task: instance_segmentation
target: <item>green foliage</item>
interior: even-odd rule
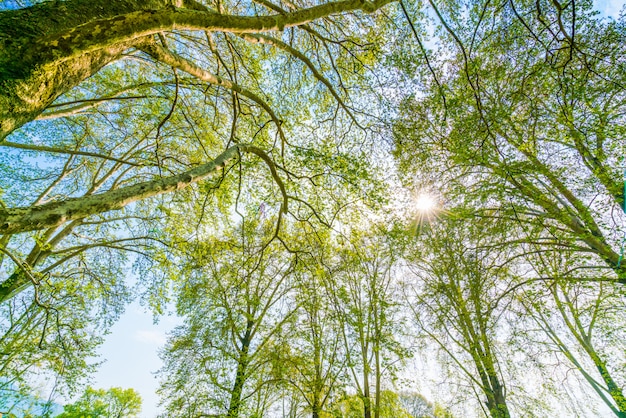
[[[0,239],[0,373],[28,389],[42,373],[58,382],[56,390],[68,394],[95,367],[88,360],[132,296],[139,294],[158,316],[175,300],[184,276],[178,274],[177,263],[187,256],[185,242],[235,229],[235,213],[256,213],[263,230],[278,240],[292,232],[281,230],[289,220],[292,229],[332,223],[346,202],[359,200],[375,206],[384,201],[375,171],[368,167],[369,156],[363,139],[369,124],[363,114],[370,104],[350,97],[349,92],[358,88],[364,95],[377,95],[366,83],[384,49],[383,27],[373,28],[376,17],[362,13],[337,14],[328,23],[314,29],[300,25],[263,33],[263,39],[228,31],[173,30],[141,39],[162,47],[169,57],[178,57],[189,65],[172,65],[139,46],[132,35],[122,52],[102,55],[94,50],[68,58],[70,62],[39,69],[30,75],[53,78],[41,83],[41,78],[4,81],[0,90],[0,129],[4,129],[16,115],[28,115],[22,127],[0,141],[0,167],[1,213],[35,206],[60,208],[69,202],[79,202],[143,182],[158,184],[162,178],[178,174],[211,161],[235,142],[253,145],[262,153],[244,153],[227,162],[215,175],[183,190],[150,199],[123,202],[124,208],[54,225],[36,226],[37,231],[3,235]],[[69,31],[90,21],[124,17],[134,9],[139,16],[146,9],[175,14],[170,1],[122,2],[71,0],[61,3],[19,1],[1,3],[0,38],[15,46],[49,41],[39,36]],[[214,17],[212,9],[220,7],[220,13],[252,17],[278,12],[252,1],[214,4],[183,0],[181,10],[193,8],[197,14]],[[4,42],[0,52],[0,68],[13,62]],[[16,102],[25,96],[36,111],[30,112]],[[212,73],[220,82],[191,71],[191,67]],[[37,67],[44,58],[35,51],[30,65]],[[13,94],[16,83],[34,93]],[[103,41],[111,32],[105,31],[95,38]],[[280,210],[287,194],[289,207]],[[132,262],[136,275],[127,274]],[[139,276],[139,284],[127,282]]]
[[[408,185],[438,189],[446,200],[443,228],[426,231],[429,252],[417,249],[430,267],[417,274],[421,277],[438,270],[440,279],[430,292],[422,293],[416,316],[429,334],[451,356],[455,345],[465,346],[458,354],[469,354],[481,344],[472,337],[488,331],[482,340],[498,347],[496,335],[507,336],[507,331],[496,326],[495,319],[516,318],[515,343],[508,339],[511,352],[499,361],[501,374],[522,364],[527,373],[544,373],[542,362],[520,360],[525,353],[532,360],[549,345],[564,352],[560,359],[564,366],[573,364],[588,379],[590,369],[578,362],[577,343],[561,338],[550,321],[569,323],[575,336],[581,328],[589,327],[589,338],[575,337],[588,353],[595,353],[588,317],[611,319],[608,310],[596,311],[610,293],[617,294],[625,276],[619,262],[623,193],[622,156],[626,150],[619,133],[623,128],[626,93],[624,81],[624,17],[617,21],[599,19],[588,2],[570,4],[567,14],[554,3],[540,1],[535,3],[447,2],[435,5],[444,54],[431,60],[433,73],[419,73],[421,93],[406,97],[395,125],[395,155]],[[550,407],[540,399],[559,391],[560,382],[543,393],[526,389],[517,393],[517,409],[531,415],[542,415]],[[596,373],[593,381],[604,381],[602,391],[592,382],[590,388],[619,416],[624,413],[616,410],[622,399],[605,372]],[[541,324],[538,335],[527,309],[552,292],[541,312],[551,320]],[[450,369],[463,372],[481,390],[491,386],[457,357]],[[505,268],[482,285],[474,278],[487,278],[490,273],[467,266],[477,260]],[[473,234],[477,228],[487,233],[477,242],[449,234],[456,230]],[[474,364],[485,363],[491,350],[484,346],[480,356],[472,355]],[[613,362],[623,364],[619,343],[613,341]],[[424,311],[428,306],[438,323],[429,324]],[[548,371],[540,377],[547,388],[553,380]],[[396,62],[406,72],[413,71],[405,59]],[[617,397],[607,401],[604,394],[613,387]],[[450,253],[438,244],[449,239]],[[471,319],[462,320],[466,308],[471,308]],[[413,287],[428,288],[429,279]],[[449,228],[455,221],[461,223],[460,229]],[[533,346],[524,342],[536,335]],[[569,408],[559,401],[557,409]],[[478,249],[477,257],[467,253]],[[569,297],[573,305],[562,302]]]
[[[437,359],[451,386],[474,389],[475,402],[455,399],[493,416],[508,416],[503,397],[516,415],[555,415],[543,393],[554,399],[568,396],[572,367],[617,416],[624,413],[623,283],[626,276],[621,257],[626,86],[625,22],[598,19],[590,2],[453,0],[391,4],[379,13],[369,13],[383,2],[316,2],[313,11],[333,11],[309,20],[311,2],[223,1],[143,1],[67,0],[63,2],[5,2],[0,18],[0,71],[10,76],[0,88],[0,138],[0,188],[0,226],[33,213],[50,213],[47,221],[26,221],[20,232],[0,236],[0,375],[26,393],[41,376],[59,382],[55,390],[69,393],[95,366],[87,361],[133,294],[139,293],[158,316],[174,304],[186,323],[175,329],[162,353],[161,392],[168,416],[211,414],[263,417],[281,399],[290,403],[290,416],[355,416],[410,417],[404,398],[383,389],[398,376],[414,342],[428,351],[435,343],[445,355]],[[417,237],[387,226],[386,206],[391,200],[386,182],[398,169],[409,188],[439,190],[446,207]],[[180,189],[147,198],[138,191],[113,210],[100,209],[108,196],[143,182],[151,186],[214,160],[227,149],[239,151],[206,179],[177,183]],[[132,392],[88,389],[76,404],[66,406],[65,416],[116,416],[113,403],[138,404]],[[546,352],[556,356],[564,389],[557,389],[544,361]],[[141,33],[132,33],[135,24],[87,34],[82,30],[127,19],[142,25]],[[70,204],[94,201],[95,214],[78,220]],[[451,417],[450,411],[421,399],[427,416]],[[535,391],[521,380],[533,371],[546,383]],[[288,17],[299,21],[278,30],[258,30]],[[393,119],[394,162],[388,155],[389,118]],[[130,262],[140,278],[136,287],[125,281]],[[232,28],[233,21],[256,26]]]
[[[623,82],[623,50],[619,45],[624,36],[623,26],[595,18],[588,3],[576,5],[576,39],[570,42],[567,36],[557,41],[553,34],[562,31],[562,27],[552,32],[541,31],[543,17],[527,21],[515,15],[525,15],[528,5],[511,3],[502,10],[487,3],[476,2],[468,8],[476,11],[462,18],[453,16],[444,7],[443,20],[450,24],[445,45],[452,54],[438,86],[430,80],[423,80],[429,94],[406,98],[396,129],[396,156],[404,172],[410,176],[423,173],[442,189],[453,213],[459,205],[472,208],[475,216],[493,219],[514,219],[524,227],[525,240],[539,250],[553,245],[570,252],[585,247],[584,252],[594,254],[619,276],[617,244],[612,231],[622,227],[606,214],[621,207],[623,179],[619,161],[625,150],[619,134],[626,97]],[[572,25],[572,15],[558,15],[562,25]],[[560,42],[562,49],[554,50],[545,47],[552,42]],[[486,24],[492,17],[496,23],[492,27]],[[599,271],[598,275],[609,275],[608,271]]]
[[[273,369],[280,366],[280,354],[283,350],[283,330],[290,321],[296,307],[290,300],[295,259],[277,241],[267,242],[273,231],[253,212],[232,231],[225,231],[224,235],[207,237],[201,242],[187,243],[188,256],[185,260],[185,268],[179,273],[186,279],[178,281],[177,312],[185,318],[185,324],[174,330],[162,355],[166,366],[160,371],[162,382],[159,391],[166,403],[167,414],[190,414],[203,413],[226,414],[233,417],[264,413],[266,398],[277,383],[271,376],[280,374]]]
[[[133,389],[124,389],[117,387],[113,387],[107,390],[87,387],[84,392],[77,401],[72,404],[65,406],[63,412],[57,417],[62,418],[128,418],[137,417],[141,410],[141,405],[142,401],[140,395]]]
[[[362,418],[364,415],[363,400],[357,395],[345,396],[333,403],[329,417],[336,418]],[[381,403],[379,406],[379,418],[420,418],[422,417],[413,417],[403,406],[397,393],[389,390],[383,390],[381,394]]]

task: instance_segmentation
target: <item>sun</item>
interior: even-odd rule
[[[412,210],[415,216],[414,220],[416,223],[416,230],[419,231],[423,228],[426,227],[437,218],[438,218],[442,211],[439,200],[433,195],[428,193],[422,192],[413,197]]]
[[[436,199],[432,196],[428,194],[423,193],[418,195],[414,203],[415,208],[418,212],[423,214],[427,214],[433,211],[437,208],[437,203]]]

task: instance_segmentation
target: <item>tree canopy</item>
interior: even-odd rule
[[[414,417],[626,415],[623,324],[626,259],[625,20],[600,16],[590,1],[554,0],[391,1],[227,0],[6,0],[0,7],[0,390],[31,394],[51,385],[50,397],[75,395],[96,367],[95,352],[128,303],[138,297],[157,317],[172,310],[183,319],[160,352],[164,364],[158,374],[164,416]],[[137,416],[141,402],[134,389],[88,389],[60,416]],[[430,205],[416,205],[415,196],[429,196]]]
[[[72,404],[64,406],[64,411],[57,417],[64,418],[101,417],[128,418],[137,417],[141,409],[141,398],[135,390],[131,389],[124,389],[117,387],[113,387],[107,390],[87,387],[78,400]]]

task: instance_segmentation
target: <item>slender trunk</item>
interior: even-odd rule
[[[241,405],[241,400],[243,391],[243,387],[247,378],[246,374],[249,361],[248,355],[251,342],[251,337],[254,324],[253,320],[248,320],[246,326],[246,331],[244,335],[241,339],[241,346],[238,361],[236,375],[231,393],[231,397],[227,414],[227,418],[236,418],[239,416],[239,412]]]
[[[363,394],[362,398],[364,406],[364,418],[371,418],[371,401],[370,397],[369,378],[369,374],[364,370],[363,377]]]
[[[361,397],[364,407],[364,418],[371,418],[371,400],[369,376],[371,366],[368,359],[369,349],[369,336],[365,333],[363,322],[359,326],[359,335],[361,347],[361,357],[363,366],[362,381],[362,392]]]
[[[323,388],[323,383],[321,355],[321,349],[320,333],[317,327],[317,314],[313,313],[311,317],[312,327],[312,339],[314,343],[314,368],[315,372],[314,383],[314,390],[312,404],[312,418],[319,418],[321,411],[321,399],[323,396],[322,392]]]
[[[379,347],[377,347],[375,353],[375,368],[376,366],[375,375],[375,399],[374,414],[375,418],[380,418],[381,394],[381,383],[380,362],[380,358]]]
[[[616,405],[620,413],[616,415],[621,418],[626,418],[626,399],[623,393],[622,387],[617,384],[610,373],[605,363],[591,346],[586,345],[585,349],[592,360],[606,385],[611,398],[614,400]]]
[[[510,418],[510,413],[508,409],[508,405],[506,403],[503,387],[496,376],[489,376],[490,386],[491,387],[483,389],[487,395],[487,400],[486,404],[492,418]]]
[[[316,363],[316,372],[314,389],[313,398],[311,403],[312,413],[312,418],[319,418],[322,410],[321,403],[322,390],[321,383],[321,377],[318,373],[318,368]]]
[[[381,339],[381,328],[382,326],[380,318],[380,313],[379,309],[381,304],[380,304],[377,287],[378,283],[374,281],[372,288],[373,318],[374,336],[373,347],[375,366],[375,397],[374,414],[375,418],[380,418],[381,381],[381,368],[380,361]]]

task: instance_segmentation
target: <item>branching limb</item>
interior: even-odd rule
[[[446,101],[446,97],[441,84],[436,73],[433,68],[425,48],[409,15],[402,0],[399,3],[403,13],[418,43],[418,45],[422,54],[425,59],[427,66],[434,79],[440,93],[442,97],[444,109],[444,120],[446,119],[447,107]]]
[[[267,153],[258,147],[246,145],[241,145],[241,151],[246,152],[252,153],[256,155],[262,159],[268,166],[270,170],[272,177],[279,187],[283,198],[283,202],[281,206],[281,212],[286,214],[288,210],[288,197],[285,186],[277,172],[275,163],[273,161]]]
[[[392,0],[378,0],[374,2],[367,0],[345,0],[334,2],[329,2],[283,14],[268,16],[248,16],[224,15],[210,11],[202,11],[179,8],[168,8],[147,13],[143,10],[109,18],[92,21],[71,29],[38,39],[24,53],[22,60],[30,64],[55,62],[59,63],[76,58],[83,54],[93,52],[123,42],[129,42],[162,32],[173,30],[202,30],[236,33],[279,31],[290,27],[299,26],[332,15],[360,10],[367,13],[372,13]],[[106,33],[106,36],[94,36],[94,34]]]
[[[205,179],[214,173],[219,171],[232,159],[236,157],[241,145],[234,145],[226,150],[212,161],[177,175],[144,182],[98,194],[77,198],[70,198],[63,201],[49,203],[27,208],[0,209],[0,234],[10,234],[44,229],[60,225],[68,221],[78,219],[112,210],[120,209],[133,202],[181,189]]]
[[[269,114],[276,126],[280,137],[283,143],[287,143],[284,132],[281,127],[282,123],[273,110],[264,100],[254,93],[229,80],[211,73],[203,69],[192,62],[160,46],[153,42],[147,42],[141,46],[141,49],[158,61],[179,69],[201,80],[214,85],[226,88],[252,100],[265,110]]]
[[[301,52],[284,42],[271,36],[259,34],[243,34],[242,37],[247,41],[253,43],[260,43],[272,45],[289,53],[304,63],[311,71],[316,79],[325,85],[331,94],[339,104],[346,112],[353,121],[359,128],[364,129],[358,122],[350,109],[336,91],[328,79],[321,74],[319,70],[315,66],[312,61]]]
[[[64,149],[66,148],[51,147],[42,145],[26,144],[11,142],[7,140],[0,142],[0,147],[7,147],[26,150],[49,153],[59,154],[76,155],[99,158],[133,166],[143,166],[144,164],[137,163],[98,153],[78,150]]]

